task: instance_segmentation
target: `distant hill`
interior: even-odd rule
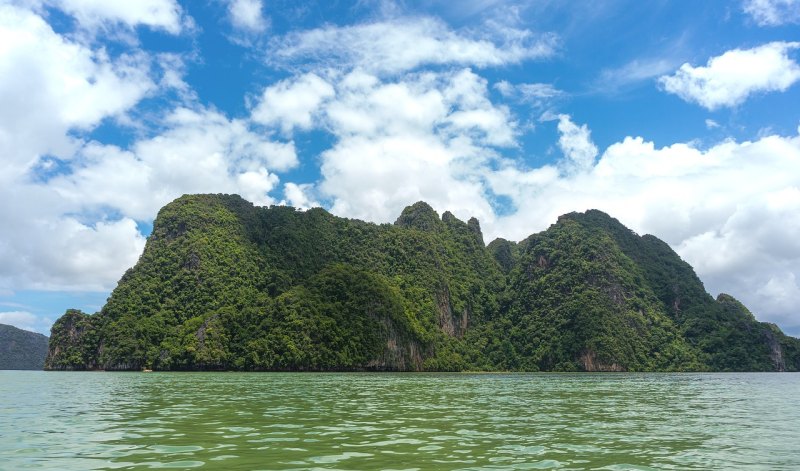
[[[124,274],[100,313],[89,315],[71,309],[53,325],[47,369],[269,370],[314,371],[369,370],[436,371],[449,370],[584,371],[800,371],[800,340],[784,335],[775,325],[759,322],[740,302],[726,294],[712,299],[693,270],[667,244],[653,236],[636,234],[608,215],[596,210],[565,215],[549,228],[518,243],[499,239],[485,246],[478,220],[463,222],[447,211],[440,217],[427,203],[419,202],[407,207],[393,224],[374,224],[334,216],[319,207],[304,212],[286,206],[257,207],[235,195],[186,195],[161,208],[139,262]]]
[[[0,324],[0,370],[42,370],[48,350],[48,337],[41,334],[24,330],[8,325]]]

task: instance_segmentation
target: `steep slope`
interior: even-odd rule
[[[660,301],[664,311],[675,322],[690,345],[699,350],[699,360],[713,371],[782,371],[788,368],[793,371],[800,369],[796,363],[800,357],[795,353],[783,354],[783,349],[791,353],[798,343],[784,335],[776,326],[758,322],[749,310],[730,295],[722,294],[715,300],[708,293],[690,265],[683,261],[666,243],[651,235],[638,236],[615,219],[599,211],[591,210],[583,214],[572,213],[563,217],[575,221],[584,227],[601,229],[611,236],[621,251],[639,267],[648,285]]]
[[[424,202],[408,210],[395,225],[378,225],[338,218],[320,209],[302,212],[286,207],[257,208],[235,195],[194,195],[180,198],[161,210],[155,222],[153,232],[137,265],[125,274],[99,315],[69,314],[101,333],[98,342],[84,341],[81,335],[61,335],[68,322],[55,325],[49,369],[244,369],[383,370],[460,369],[466,367],[451,339],[463,338],[469,324],[497,311],[491,293],[498,292],[502,279],[493,260],[484,249],[477,221],[466,224],[449,215],[442,219]],[[429,227],[415,227],[403,218],[416,211],[433,221]],[[73,339],[72,349],[90,354],[66,357],[67,348],[58,342],[63,338]],[[349,283],[333,282],[337,279],[349,279]]]
[[[777,327],[759,323],[739,303],[724,295],[716,301],[707,294],[692,269],[665,244],[652,236],[640,237],[600,211],[566,214],[548,230],[517,243],[498,239],[485,247],[478,220],[461,221],[447,211],[441,217],[423,201],[407,207],[394,224],[374,224],[336,217],[319,208],[301,212],[289,207],[256,207],[235,195],[188,195],[161,209],[139,262],[124,275],[101,312],[92,315],[70,310],[54,325],[46,367],[51,369],[274,370],[535,370],[639,371],[650,370],[797,370],[800,366],[800,341],[783,335]]]
[[[48,350],[48,337],[41,334],[24,330],[8,325],[0,324],[0,370],[42,370]]]
[[[518,363],[509,366],[532,370],[638,371],[645,370],[694,370],[704,368],[697,360],[697,351],[686,342],[675,323],[667,316],[642,271],[620,248],[605,228],[600,225],[582,224],[569,215],[559,219],[551,228],[524,241],[516,267],[510,272],[508,325],[512,326],[507,336],[516,349]]]

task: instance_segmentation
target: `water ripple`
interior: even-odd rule
[[[331,470],[429,470],[570,469],[632,470],[665,469],[800,469],[800,374],[511,374],[507,375],[423,374],[166,374],[0,372],[0,470],[41,469],[63,470],[168,468],[173,469]]]

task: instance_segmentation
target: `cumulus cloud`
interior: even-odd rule
[[[308,31],[294,32],[274,40],[267,59],[276,64],[292,64],[311,61],[315,64],[321,63],[337,67],[360,68],[373,73],[398,73],[415,69],[424,65],[448,65],[486,67],[517,63],[524,60],[550,57],[557,51],[557,36],[550,34],[536,34],[530,31],[510,28],[494,28],[482,35],[470,34],[461,34],[452,30],[439,19],[427,18],[405,18],[343,27],[328,26]]]
[[[469,69],[403,74],[393,80],[383,80],[378,75],[359,68],[348,73],[323,79],[315,74],[298,75],[267,88],[252,114],[252,120],[283,130],[321,128],[331,133],[336,140],[333,146],[321,153],[321,179],[315,185],[288,183],[283,188],[288,203],[301,208],[318,205],[319,200],[328,201],[333,212],[341,215],[379,221],[393,220],[406,204],[424,198],[465,217],[474,214],[488,219],[493,217],[490,205],[483,199],[479,171],[485,163],[496,157],[495,148],[515,147],[516,123],[507,107],[495,105],[489,98],[487,81]]]
[[[231,0],[228,9],[231,22],[234,27],[248,31],[255,32],[263,32],[267,27],[268,23],[262,14],[263,6],[261,0]]]
[[[147,0],[125,1],[93,0],[48,0],[46,2],[54,5],[75,17],[82,26],[89,28],[94,28],[121,25],[131,28],[142,25],[176,34],[181,32],[183,23],[182,16],[182,9],[175,0]]]
[[[269,194],[279,181],[274,171],[290,169],[298,163],[293,143],[275,142],[250,130],[246,122],[239,120],[230,120],[217,111],[180,108],[173,111],[165,120],[167,129],[154,137],[137,141],[128,149],[91,142],[82,149],[71,173],[53,178],[48,184],[65,200],[76,206],[91,207],[99,204],[115,209],[139,221],[152,218],[161,206],[184,193],[237,193],[257,204],[271,204],[275,202]]]
[[[268,205],[276,202],[269,194],[277,187],[279,180],[274,171],[289,169],[297,164],[293,143],[275,142],[252,131],[244,121],[229,119],[215,111],[178,108],[164,119],[165,129],[157,135],[136,141],[127,149],[91,141],[81,147],[70,163],[68,172],[52,176],[45,182],[15,180],[7,176],[0,177],[0,199],[19,203],[0,207],[0,219],[5,223],[0,229],[0,285],[5,288],[95,290],[109,290],[124,271],[135,263],[146,242],[135,221],[149,221],[164,204],[185,193],[236,193],[257,204]]]
[[[316,207],[321,207],[321,204],[315,200],[313,195],[314,191],[314,184],[298,184],[291,182],[289,182],[284,185],[284,192],[286,199],[282,204],[286,204],[293,207],[304,210]]]
[[[104,118],[121,115],[154,90],[155,84],[150,76],[150,59],[140,52],[111,58],[102,50],[93,50],[81,44],[69,41],[57,33],[39,16],[27,10],[8,5],[0,5],[0,103],[0,148],[4,153],[1,165],[7,173],[17,172],[33,164],[39,154],[50,154],[62,156],[68,155],[74,150],[75,140],[67,135],[70,129],[87,130],[97,126]]]
[[[564,165],[566,171],[571,173],[585,171],[591,169],[598,152],[596,145],[592,142],[590,132],[586,125],[579,126],[574,123],[569,115],[559,115],[558,130],[560,134],[558,144],[566,158]]]
[[[322,153],[321,180],[317,188],[321,195],[331,201],[331,210],[338,214],[378,221],[392,221],[408,203],[424,198],[435,206],[446,208],[463,217],[476,215],[488,220],[493,218],[491,207],[484,198],[480,172],[496,155],[495,148],[514,145],[515,125],[509,111],[504,107],[495,105],[488,99],[488,82],[468,69],[438,74],[410,74],[395,82],[381,82],[374,76],[358,71],[349,74],[337,84],[337,96],[325,108],[325,125],[337,138],[336,145]]]
[[[777,26],[785,24],[800,23],[800,0],[745,0],[743,3],[743,10],[752,17],[759,26]]]
[[[77,215],[79,209],[65,202],[53,189],[37,182],[46,175],[62,173],[82,144],[80,133],[91,130],[106,119],[120,117],[157,88],[151,74],[150,58],[141,52],[111,57],[102,49],[95,50],[57,34],[41,17],[29,10],[3,3],[0,10],[0,115],[0,200],[14,203],[0,206],[0,285],[4,289],[53,289],[65,287],[83,289],[106,289],[110,284],[111,276],[119,276],[122,267],[134,262],[144,242],[132,219],[123,217],[86,221]]]
[[[287,133],[296,127],[302,129],[309,129],[312,125],[315,114],[324,100],[328,99],[334,95],[334,90],[333,86],[317,75],[312,73],[303,75],[282,81],[270,86],[265,89],[259,102],[252,112],[252,120],[267,125],[279,125],[283,131]]]
[[[458,148],[452,148],[435,139],[422,136],[383,136],[372,139],[358,137],[346,140],[323,154],[321,192],[334,200],[331,209],[335,213],[369,220],[388,222],[397,217],[402,209],[411,202],[423,199],[438,208],[447,208],[462,216],[473,214],[491,220],[492,210],[482,197],[482,188],[479,181],[458,178]]]
[[[137,258],[145,243],[136,221],[149,222],[161,206],[184,193],[213,192],[238,193],[259,205],[276,202],[269,194],[280,182],[275,172],[288,170],[298,164],[293,142],[274,141],[267,135],[254,131],[249,120],[228,118],[220,112],[195,105],[176,107],[162,115],[147,118],[156,129],[142,127],[129,145],[122,147],[86,140],[86,135],[109,119],[131,123],[128,115],[143,99],[172,89],[191,102],[194,93],[182,78],[182,58],[167,54],[153,57],[141,52],[114,55],[56,33],[37,13],[21,7],[3,3],[0,7],[0,133],[0,199],[13,203],[0,206],[0,290],[31,289],[60,290],[108,290]],[[158,24],[162,2],[145,9],[153,18],[127,13],[151,4],[145,1],[131,7],[89,2],[63,2],[64,9],[128,24]]]
[[[789,52],[800,47],[800,42],[773,42],[751,49],[736,49],[728,51],[719,56],[710,58],[705,66],[694,67],[687,63],[682,65],[674,75],[660,77],[659,81],[666,91],[677,95],[687,101],[696,103],[710,110],[714,110],[721,107],[732,107],[740,104],[754,93],[784,91],[800,79],[800,65],[789,57]]]
[[[0,230],[0,283],[5,289],[82,290],[98,290],[109,289],[122,273],[135,262],[143,247],[145,241],[132,218],[125,218],[93,222],[85,221],[70,211],[76,209],[65,202],[52,190],[37,184],[13,182],[0,177],[0,198],[16,203],[0,206],[0,218],[4,223]]]

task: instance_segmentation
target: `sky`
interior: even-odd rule
[[[774,322],[791,335],[800,335],[800,0],[682,1],[393,1],[317,2],[242,0],[0,0],[0,269],[0,322],[48,334],[53,321],[69,307],[98,312],[123,273],[139,259],[159,208],[185,193],[236,193],[258,205],[286,204],[304,209],[319,205],[337,215],[377,222],[393,222],[405,206],[421,200],[464,219],[478,217],[487,243],[496,237],[519,241],[552,225],[560,214],[597,207],[638,233],[658,236],[694,267],[710,294],[730,293],[745,303],[760,320]]]

